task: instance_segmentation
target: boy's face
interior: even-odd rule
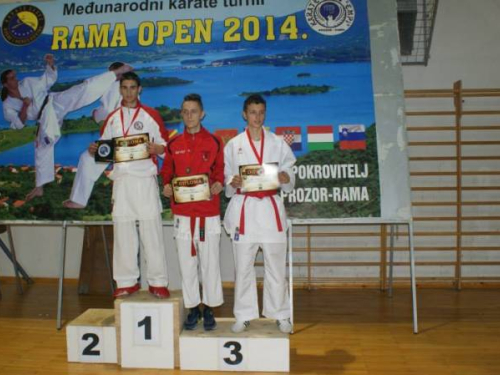
[[[138,85],[136,81],[132,80],[125,80],[120,83],[120,93],[123,99],[123,105],[127,107],[133,107],[137,106],[138,98],[142,88]]]
[[[266,106],[263,104],[249,104],[243,114],[244,119],[247,121],[247,126],[253,128],[258,129],[262,128],[265,120],[266,112]]]
[[[201,126],[201,122],[205,114],[201,108],[198,102],[194,101],[185,101],[182,105],[181,114],[184,124],[187,130],[197,130]]]

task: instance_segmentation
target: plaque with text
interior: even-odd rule
[[[149,140],[149,136],[148,132],[143,134],[137,134],[129,136],[123,137],[119,137],[113,138],[114,146],[114,159],[115,163],[146,159],[150,157],[147,147]]]
[[[259,164],[243,165],[239,167],[240,173],[242,180],[242,185],[241,192],[252,192],[276,190],[279,188],[280,184],[278,178],[278,174],[279,168],[278,163],[265,163],[261,165]]]
[[[172,181],[172,186],[175,203],[185,203],[210,200],[210,188],[208,175],[204,174],[189,176],[181,177],[175,177]]]
[[[112,162],[114,159],[114,144],[113,140],[99,140],[95,142],[97,143],[97,149],[94,155],[94,158],[96,162]]]

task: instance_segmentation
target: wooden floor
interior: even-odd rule
[[[422,289],[418,293],[420,332],[417,336],[412,333],[410,292],[406,289],[396,290],[392,300],[378,290],[363,289],[347,290],[299,290],[295,292],[296,333],[291,338],[291,374],[401,375],[406,374],[431,375],[500,375],[500,289],[472,289],[459,292],[448,289]],[[191,374],[196,372],[157,370],[123,370],[117,365],[75,364],[66,362],[66,349],[65,332],[55,330],[56,302],[57,293],[56,285],[36,284],[28,287],[23,296],[17,295],[15,286],[2,284],[3,297],[0,301],[0,374],[10,375],[63,374],[145,374]],[[76,286],[65,287],[64,320],[71,320],[90,307],[112,308],[112,299],[106,296],[78,296]],[[226,290],[226,305],[217,311],[217,316],[231,316],[232,290]]]

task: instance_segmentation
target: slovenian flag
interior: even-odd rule
[[[214,132],[214,134],[220,137],[225,145],[229,140],[233,138],[238,134],[238,130],[236,129],[219,129]]]
[[[334,139],[333,126],[328,125],[326,126],[307,126],[307,133],[308,149],[309,151],[330,150],[334,150]]]
[[[302,151],[302,147],[301,128],[299,125],[294,127],[276,127],[275,133],[287,143],[291,147],[292,151]]]
[[[341,150],[366,150],[366,138],[365,125],[339,125],[339,144]]]

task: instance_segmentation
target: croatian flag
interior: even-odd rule
[[[291,147],[292,151],[302,151],[302,146],[301,129],[299,125],[294,127],[276,127],[275,133],[287,143]]]
[[[229,140],[233,138],[238,134],[238,130],[236,129],[219,129],[214,132],[214,134],[220,137],[225,145]]]
[[[307,133],[308,151],[334,150],[334,141],[333,126],[329,125],[324,126],[307,126]]]
[[[366,140],[365,125],[339,125],[339,144],[341,150],[366,150]]]

